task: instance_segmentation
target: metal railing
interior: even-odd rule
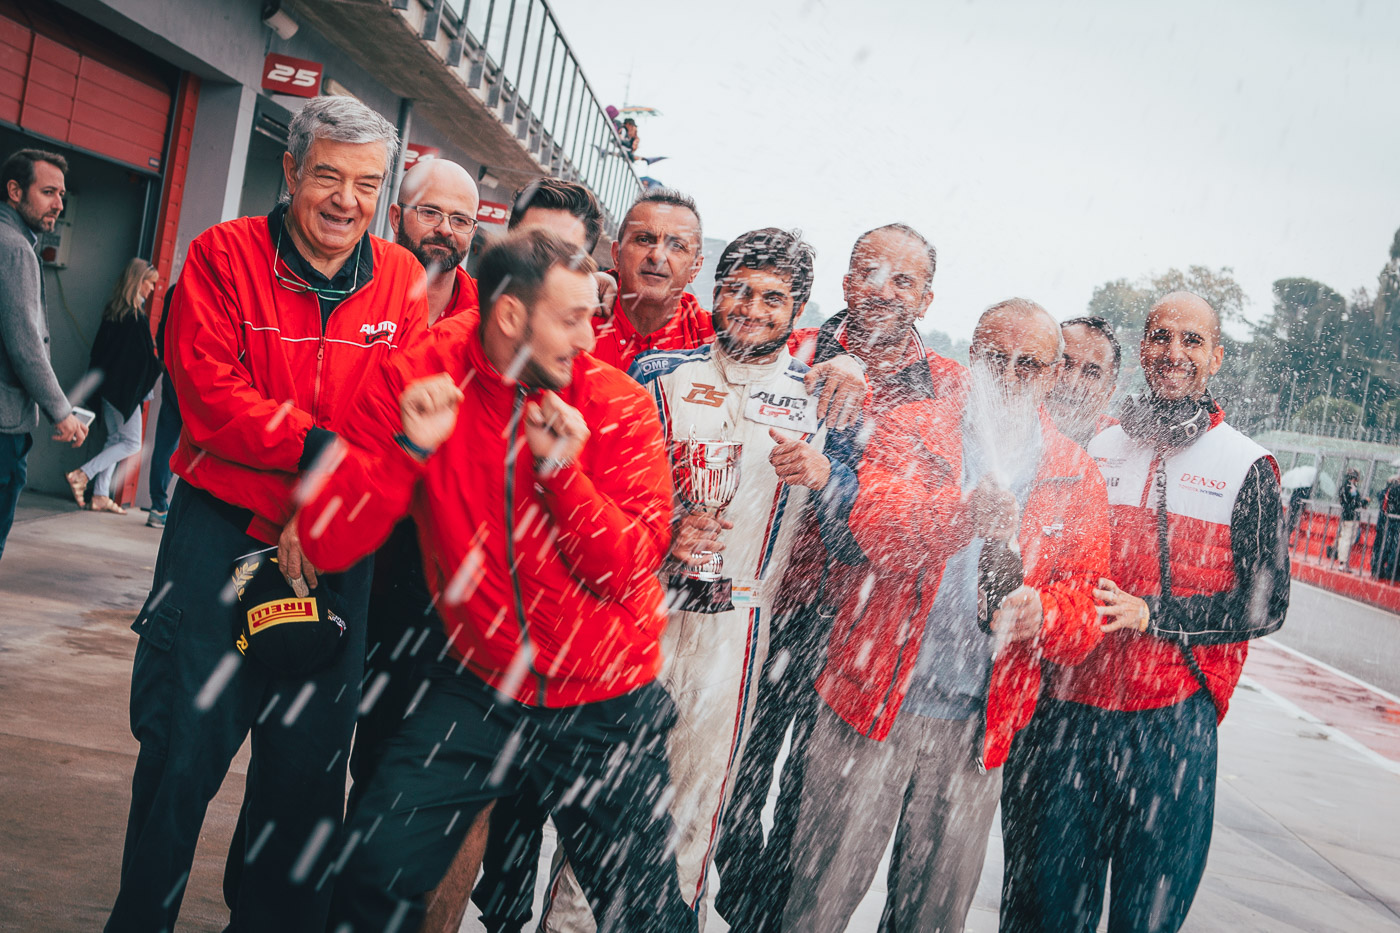
[[[1279,430],[1337,439],[1371,442],[1389,445],[1400,445],[1400,431],[1378,427],[1369,427],[1359,424],[1345,424],[1337,422],[1315,422],[1283,418],[1276,416],[1268,416],[1257,420],[1251,426],[1252,432],[1256,433],[1268,430]]]
[[[596,194],[605,212],[605,231],[614,236],[619,220],[643,188],[640,180],[623,148],[612,123],[583,72],[582,67],[546,0],[415,0],[427,11],[423,39],[436,39],[439,30],[451,38],[448,67],[464,65],[467,86],[483,90],[486,102],[551,175],[582,183]],[[411,0],[393,0],[402,10]]]
[[[1290,551],[1294,557],[1321,564],[1326,567],[1349,572],[1374,575],[1389,582],[1400,583],[1400,521],[1400,514],[1388,514],[1384,530],[1379,525],[1379,509],[1371,508],[1358,510],[1355,536],[1344,567],[1337,546],[1342,528],[1340,504],[1303,500],[1295,506],[1300,512],[1286,516]],[[1383,564],[1377,574],[1377,561]]]

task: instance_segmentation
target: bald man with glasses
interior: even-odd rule
[[[457,163],[441,159],[432,159],[415,164],[404,176],[396,202],[389,206],[389,221],[396,243],[408,250],[423,266],[427,274],[428,325],[467,309],[479,307],[477,283],[460,265],[468,254],[478,223],[479,191],[469,172]]]

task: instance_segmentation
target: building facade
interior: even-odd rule
[[[545,0],[522,0],[508,5],[446,0],[286,0],[0,0],[0,153],[30,146],[58,151],[69,159],[69,202],[54,234],[42,243],[54,366],[63,386],[75,387],[84,372],[106,298],[126,262],[136,255],[154,262],[162,279],[148,306],[158,314],[165,290],[178,275],[188,242],[214,223],[270,210],[284,191],[281,163],[289,120],[310,95],[351,94],[396,124],[406,144],[397,173],[416,158],[451,158],[477,174],[482,198],[478,244],[504,228],[511,192],[533,178],[557,175],[586,183],[605,205],[608,234],[641,187],[629,162],[620,157],[611,125]],[[30,462],[30,487],[66,495],[63,478],[85,455],[51,442],[41,429]],[[384,235],[390,190],[386,190],[373,231]],[[135,469],[127,469],[124,500],[138,499]]]

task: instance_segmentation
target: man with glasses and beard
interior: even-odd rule
[[[445,645],[439,620],[432,612],[417,531],[411,518],[400,521],[376,555],[367,618],[365,692],[349,764],[353,799],[363,794],[379,761],[385,740],[400,726],[424,680],[423,668]],[[462,312],[476,313],[478,306],[478,283],[462,266],[477,227],[478,189],[470,174],[457,163],[439,158],[416,163],[403,177],[396,202],[389,206],[389,220],[397,243],[411,252],[425,270],[429,328]],[[463,909],[467,885],[448,900]],[[476,864],[467,866],[474,877]]]
[[[249,732],[252,750],[239,825],[226,867],[225,886],[232,929],[304,931],[323,928],[330,895],[319,879],[332,855],[325,846],[344,812],[345,764],[360,697],[369,575],[362,565],[323,577],[304,555],[292,518],[302,479],[348,424],[359,389],[395,356],[400,339],[424,327],[424,271],[408,252],[367,234],[382,187],[390,177],[398,142],[394,126],[351,97],[325,97],[309,100],[291,122],[283,166],[290,197],[267,216],[232,220],[205,231],[192,242],[169,311],[166,360],[185,424],[171,467],[183,480],[175,489],[156,563],[151,593],[132,627],[140,635],[132,671],[131,722],[139,747],[118,893],[107,931],[173,929],[207,808]],[[298,598],[335,596],[344,631],[325,666],[294,675],[281,673],[235,649],[235,630],[245,617],[231,580],[236,560],[271,546],[277,546],[277,568]]]
[[[735,492],[721,519],[699,510],[678,515],[670,551],[671,613],[662,643],[667,663],[661,678],[678,707],[678,722],[668,736],[674,797],[671,802],[681,893],[704,925],[707,895],[706,874],[738,762],[742,758],[758,695],[757,680],[767,653],[772,607],[807,506],[843,466],[830,464],[822,453],[825,431],[802,381],[808,368],[792,358],[785,345],[811,291],[814,252],[799,236],[771,227],[744,233],[725,248],[717,261],[713,319],[715,342],[693,350],[645,354],[635,359],[630,374],[655,397],[673,464],[692,464],[688,443],[731,442],[739,444]],[[596,925],[568,868],[556,873],[542,927],[550,931],[591,931]],[[732,580],[730,595],[688,589],[680,571],[705,569],[717,553],[723,559],[722,577]]]
[[[746,752],[735,777],[735,788],[714,858],[721,878],[715,908],[734,928],[758,932],[778,929],[791,877],[791,842],[802,787],[804,756],[798,752],[785,758],[772,830],[765,835],[760,820],[773,780],[775,763],[791,724],[793,749],[805,748],[821,700],[813,689],[834,615],[841,606],[861,603],[870,567],[842,517],[819,528],[814,520],[804,521],[774,611],[771,646],[758,684],[759,698]],[[905,224],[889,224],[866,232],[856,240],[842,284],[847,307],[818,328],[797,331],[788,342],[795,358],[820,365],[847,353],[864,366],[871,389],[857,426],[832,434],[826,445],[834,460],[846,462],[852,469],[835,469],[822,495],[824,503],[852,502],[857,490],[856,468],[867,436],[891,410],[913,401],[940,397],[960,380],[965,368],[925,347],[915,327],[932,303],[937,251],[920,233]],[[793,444],[791,470],[823,468],[821,463],[807,464],[822,452]]]
[[[883,418],[867,447],[849,528],[870,561],[870,588],[864,603],[842,609],[835,622],[817,689],[824,701],[806,752],[806,772],[793,848],[794,872],[782,928],[807,933],[841,933],[869,887],[892,829],[896,831],[883,926],[893,930],[956,930],[962,927],[979,879],[1000,784],[1000,769],[1015,733],[1031,719],[1039,689],[1042,659],[1072,664],[1088,653],[1099,637],[1091,589],[1108,558],[1107,507],[1103,482],[1083,451],[1058,432],[1039,406],[1056,382],[1062,348],[1059,327],[1038,304],[1014,298],[984,311],[974,334],[968,384],[940,400],[913,402]]]
[[[460,265],[468,253],[477,225],[478,189],[470,174],[457,163],[438,158],[418,162],[404,175],[396,202],[389,206],[389,222],[397,243],[411,252],[427,272],[428,326],[465,309],[478,307],[477,283]]]

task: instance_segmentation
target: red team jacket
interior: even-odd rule
[[[695,296],[687,292],[682,294],[679,306],[665,326],[646,336],[639,335],[622,309],[622,296],[620,290],[610,314],[599,314],[594,317],[593,324],[596,342],[593,354],[595,358],[626,372],[637,355],[655,350],[681,350],[692,349],[712,342],[715,335],[710,312],[703,308]]]
[[[670,544],[671,485],[658,414],[649,394],[619,371],[583,354],[575,360],[572,383],[557,394],[582,414],[592,432],[577,463],[551,477],[537,478],[521,427],[510,433],[512,417],[532,394],[505,381],[484,356],[477,315],[463,313],[440,321],[370,385],[342,435],[353,447],[297,521],[303,547],[314,564],[335,572],[379,547],[399,518],[410,513],[418,527],[427,580],[455,657],[480,678],[520,702],[555,708],[614,698],[654,679],[660,668],[659,638],[666,618],[656,572]],[[411,381],[442,372],[450,373],[465,393],[453,435],[422,465],[392,440],[401,430],[398,396]],[[508,489],[505,463],[509,443],[521,446]]]
[[[272,544],[292,514],[298,466],[309,430],[314,426],[341,431],[358,389],[389,360],[406,337],[424,328],[426,283],[423,267],[404,249],[372,236],[373,279],[335,307],[324,330],[316,295],[292,291],[278,284],[271,273],[274,249],[266,217],[246,217],[214,226],[191,242],[172,303],[166,338],[166,364],[180,404],[184,427],[170,466],[181,478],[224,501],[255,513],[248,534]]]
[[[970,542],[972,535],[961,501],[963,391],[936,402],[917,402],[897,409],[879,423],[859,472],[860,491],[850,518],[851,531],[869,558],[873,583],[865,597],[842,605],[830,637],[827,662],[816,687],[833,711],[864,735],[880,740],[888,736],[913,674],[927,618],[947,559]],[[1084,451],[1059,433],[1042,413],[1043,454],[1023,516],[1019,537],[1025,569],[1025,582],[1040,592],[1046,622],[1038,639],[1008,644],[994,662],[985,720],[984,764],[991,769],[1005,763],[1013,735],[1031,720],[1040,686],[1042,659],[1069,665],[1083,659],[1101,639],[1092,590],[1109,559],[1108,508],[1104,484],[1097,467]]]

